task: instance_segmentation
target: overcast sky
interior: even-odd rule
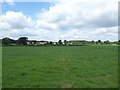
[[[118,40],[118,1],[120,0],[59,0],[59,2],[6,2],[2,3],[2,12],[0,16],[0,32],[1,30],[2,34],[0,37],[1,38],[5,37],[9,37],[14,39],[18,39],[20,37],[25,36],[29,38],[31,40],[41,40],[58,41],[59,39],[64,40],[96,40],[94,41],[99,40],[99,39],[103,41],[107,40],[114,41]]]

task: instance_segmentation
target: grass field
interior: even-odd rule
[[[22,46],[24,47],[16,46],[10,47],[3,47],[3,54],[2,52],[3,58],[3,81],[3,88],[117,88],[118,86],[118,47],[116,46],[32,46]]]

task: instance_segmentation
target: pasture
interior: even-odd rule
[[[118,86],[118,47],[116,46],[11,46],[5,47],[4,45],[2,55],[3,56],[2,63],[2,76],[3,74],[2,82],[3,88],[117,88]]]

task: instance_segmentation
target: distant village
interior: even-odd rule
[[[33,46],[37,45],[35,46],[44,45],[55,45],[53,46],[62,45],[72,46],[75,45],[85,45],[98,44],[102,45],[106,44],[115,45],[120,45],[120,40],[118,41],[110,42],[109,40],[103,41],[100,40],[96,41],[92,40],[92,41],[78,40],[69,40],[71,41],[63,40],[65,41],[59,40],[58,42],[46,41],[41,40],[43,41],[32,40],[28,40],[28,37],[22,37],[18,38],[18,40],[11,39],[7,37],[6,37],[2,39],[0,39],[0,45],[2,45],[9,46],[9,45],[13,46],[18,45],[24,45]]]

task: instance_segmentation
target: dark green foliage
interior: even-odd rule
[[[67,40],[64,40],[64,44],[66,45],[67,44]]]
[[[3,38],[2,40],[2,44],[5,45],[17,44],[17,41],[6,37],[7,38]]]
[[[11,43],[10,38],[3,38],[2,40],[2,44],[6,45],[10,45],[10,41]]]
[[[93,45],[98,44],[99,45],[103,45],[107,44],[114,45],[119,45],[120,41],[120,40],[118,41],[111,42],[107,40],[107,41],[102,42],[101,40],[95,41],[91,40],[93,41],[79,40],[69,40],[71,41],[64,40],[62,43],[62,40],[57,41],[59,42],[55,42],[49,41],[51,42],[47,41],[47,42],[46,44],[41,44],[43,47],[44,45],[48,46],[46,45],[50,46],[48,45],[53,46],[51,45],[56,46],[60,46],[64,45],[73,46],[78,46]],[[33,40],[28,40],[28,38],[26,37],[21,37],[17,40],[15,40],[8,38],[3,38],[3,45],[27,45],[27,41],[29,43],[31,43],[31,45],[37,45],[37,41],[38,43],[39,41]],[[46,41],[40,41],[41,42],[46,42]],[[1,46],[1,42],[0,44]]]
[[[106,44],[110,44],[109,40],[103,42]]]
[[[53,44],[52,40],[51,42],[50,40],[50,44]]]
[[[120,39],[118,42],[118,45],[120,45]]]
[[[103,41],[99,40],[96,42],[100,43]]]
[[[0,39],[0,45],[2,45],[2,39]]]
[[[18,39],[18,43],[21,45],[27,45],[27,42],[28,38],[26,37],[21,37]]]
[[[57,42],[60,44],[62,44],[62,41],[60,40]]]

